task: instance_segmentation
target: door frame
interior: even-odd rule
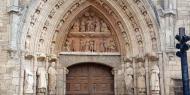
[[[113,68],[113,72],[112,73],[114,77],[114,95],[116,95],[116,80],[115,71],[119,66],[122,62],[122,58],[119,52],[111,53],[99,53],[83,52],[61,52],[59,56],[59,58],[57,66],[58,73],[57,76],[57,91],[58,95],[66,95],[66,76],[69,72],[69,70],[67,68],[73,65],[87,63],[97,63]]]

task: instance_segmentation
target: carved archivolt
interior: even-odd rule
[[[25,28],[27,31],[27,35],[31,37],[31,41],[38,39],[38,42],[40,42],[44,44],[44,46],[50,45],[54,45],[55,46],[50,46],[43,51],[40,52],[45,52],[45,53],[49,52],[54,53],[56,52],[52,52],[53,48],[56,50],[54,47],[59,43],[56,42],[56,38],[61,28],[67,20],[72,13],[83,4],[83,3],[88,2],[99,5],[100,6],[106,10],[108,14],[110,14],[117,21],[117,25],[120,29],[123,35],[122,35],[125,41],[126,45],[129,45],[130,48],[130,39],[128,32],[124,27],[125,27],[123,22],[119,19],[117,13],[106,3],[113,2],[117,3],[125,14],[128,19],[129,20],[134,32],[136,39],[135,39],[138,46],[139,52],[140,52],[144,53],[145,51],[141,49],[145,49],[145,43],[143,35],[143,31],[141,26],[137,18],[135,13],[131,8],[127,1],[121,0],[108,1],[98,0],[93,1],[79,0],[71,1],[73,2],[69,9],[64,14],[62,18],[58,20],[56,25],[53,24],[55,24],[54,20],[56,19],[55,16],[60,14],[60,10],[61,10],[63,5],[68,1],[66,0],[59,0],[55,1],[45,0],[39,0],[36,7],[32,14],[30,14],[29,19],[29,23]],[[143,1],[139,0],[133,0],[133,2],[138,8],[146,23],[149,30],[150,37],[151,37],[152,50],[156,51],[158,49],[157,44],[158,40],[155,27],[150,15],[145,6]],[[51,2],[55,2],[52,4],[54,4],[49,11],[46,18],[43,20],[45,20],[43,25],[39,34],[40,36],[38,37],[34,36],[37,29],[35,29],[38,24],[36,24],[40,22],[39,16],[43,15],[42,14],[45,6],[49,6],[50,1]],[[30,43],[30,49],[33,50],[32,48],[36,48],[35,50],[38,50],[39,46],[43,46],[41,45],[32,46],[36,44],[35,43],[26,41],[25,44]],[[106,31],[106,26],[108,27],[107,31],[109,32],[109,25],[104,25],[100,20],[99,25],[104,26],[105,28],[100,28],[100,32],[101,31],[105,30]],[[49,30],[52,25],[56,26],[55,27],[54,31],[52,35],[52,36],[50,34],[46,35],[46,33],[50,33]],[[83,27],[77,28],[77,22],[75,23],[76,27],[72,29],[72,31],[76,31],[80,30],[79,32],[81,32],[82,28]],[[92,26],[92,27],[87,30],[89,31],[94,29],[93,25]],[[93,30],[95,31],[99,31],[99,29],[97,28]],[[89,42],[92,44],[93,42],[94,41]],[[91,51],[96,51],[92,49]],[[53,39],[49,40],[49,38]],[[118,51],[118,49],[114,51]],[[47,42],[50,41],[51,41],[52,42]],[[78,51],[80,51],[79,48]],[[81,26],[81,21],[80,24]],[[90,23],[92,22],[87,22]],[[52,37],[48,37],[49,36],[50,36]],[[82,49],[82,44],[81,47]]]

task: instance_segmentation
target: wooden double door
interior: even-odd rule
[[[68,68],[69,70],[69,72],[66,78],[66,95],[114,95],[114,79],[112,74],[111,73],[111,68],[106,66],[104,66],[97,64],[89,63],[85,63],[87,64],[81,64],[73,66]]]

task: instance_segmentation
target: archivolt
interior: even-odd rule
[[[77,14],[88,6],[92,6],[99,10],[110,22],[114,26],[116,31],[120,34],[120,42],[122,49],[122,55],[128,54],[134,56],[138,54],[142,51],[145,51],[142,53],[147,53],[153,51],[158,51],[160,47],[158,47],[160,43],[158,33],[158,29],[156,20],[147,1],[145,0],[36,0],[30,7],[26,18],[26,22],[24,26],[22,34],[21,47],[26,48],[26,42],[29,42],[28,48],[32,53],[41,52],[48,54],[50,54],[50,49],[55,48],[53,53],[58,54],[61,50],[61,46],[64,39],[61,40],[61,36],[65,35],[68,29],[71,22]],[[63,29],[65,31],[59,31]]]

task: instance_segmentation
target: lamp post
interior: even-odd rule
[[[179,30],[179,35],[177,35],[176,34],[175,39],[179,41],[180,42],[176,44],[176,48],[181,50],[179,51],[177,51],[176,55],[181,58],[181,67],[182,73],[183,89],[183,95],[190,95],[189,90],[190,90],[189,87],[189,80],[188,69],[187,54],[187,50],[189,49],[189,45],[185,43],[190,40],[190,36],[187,36],[185,33],[185,29],[184,27],[180,27]]]

